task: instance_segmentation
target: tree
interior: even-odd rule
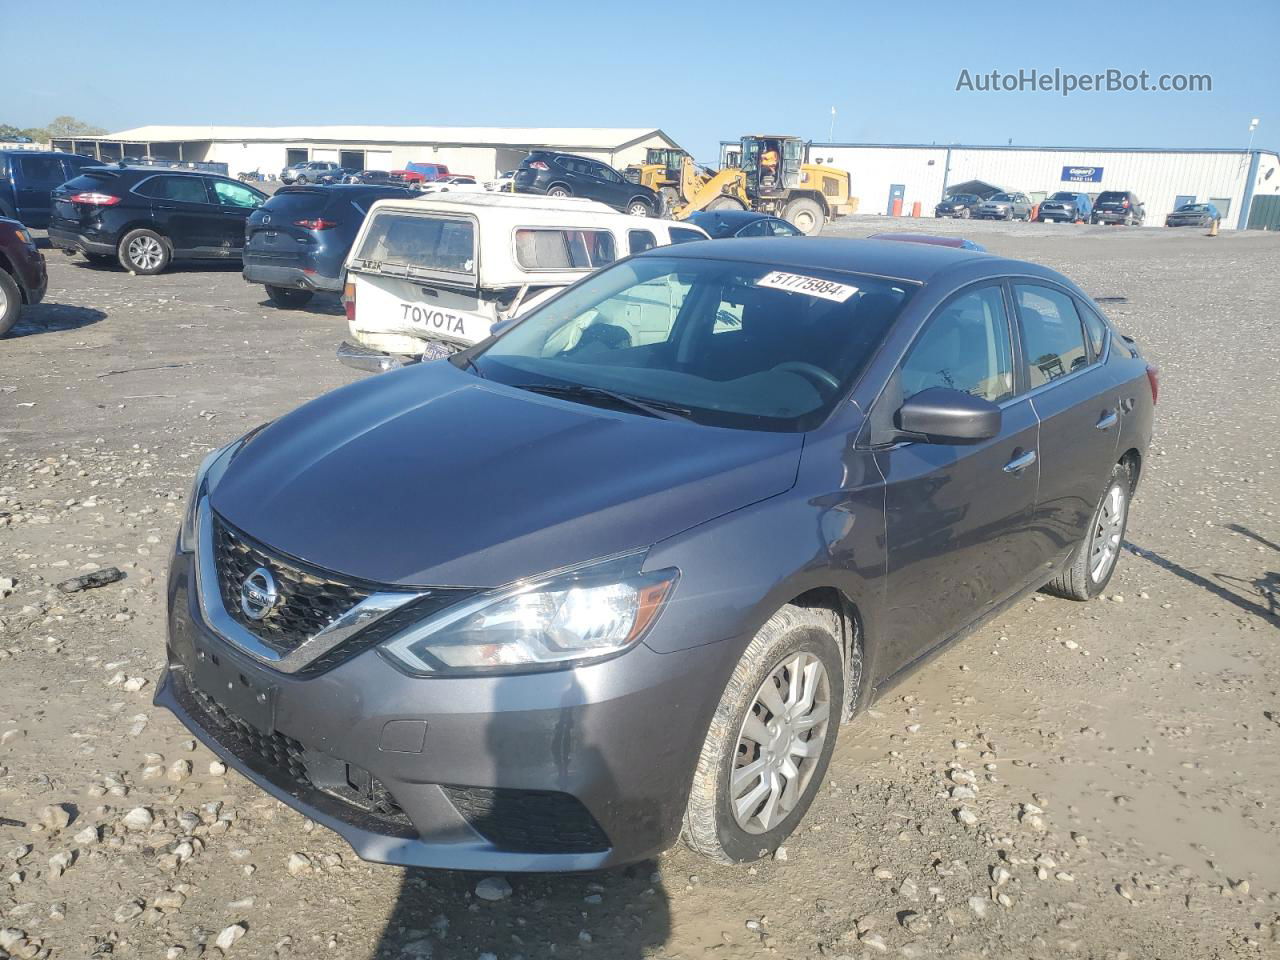
[[[31,128],[19,128],[11,124],[0,123],[0,139],[20,137],[27,137],[39,142],[45,142],[53,138],[69,138],[79,136],[90,136],[103,134],[107,132],[104,128],[81,121],[71,115],[58,116],[45,127]]]

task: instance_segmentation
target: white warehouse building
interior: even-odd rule
[[[895,198],[900,199],[901,214],[909,216],[918,202],[921,216],[932,217],[935,206],[952,187],[976,181],[998,189],[1024,192],[1035,202],[1056,191],[1082,192],[1094,198],[1104,190],[1131,190],[1145,206],[1147,226],[1163,226],[1165,215],[1184,202],[1212,202],[1220,209],[1222,228],[1280,228],[1280,159],[1275,151],[1232,149],[1168,149],[813,143],[808,150],[811,162],[824,162],[850,171],[852,193],[859,198],[859,214],[892,214]]]
[[[230,176],[252,171],[277,175],[287,165],[310,160],[333,161],[352,169],[397,170],[414,161],[443,163],[452,171],[490,180],[499,171],[515,169],[531,149],[548,148],[592,157],[619,168],[645,159],[648,147],[671,148],[679,146],[659,128],[546,128],[383,126],[362,125],[266,127],[252,126],[182,126],[150,125],[100,136],[53,139],[53,148],[93,156],[104,161],[148,157],[171,161],[224,163]]]

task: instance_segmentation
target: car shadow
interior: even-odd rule
[[[242,265],[239,260],[180,260],[171,264],[160,274],[147,276],[163,276],[176,273],[209,273],[213,274],[238,273],[242,272]],[[129,273],[114,257],[99,261],[91,261],[81,256],[70,258],[73,267],[87,271],[122,274]]]
[[[39,334],[61,332],[73,330],[99,322],[105,319],[107,315],[104,311],[94,308],[45,301],[40,304],[23,308],[18,321],[5,338],[10,340]]]
[[[1212,579],[1195,572],[1180,564],[1155,552],[1126,541],[1124,546],[1137,556],[1212,594],[1243,611],[1273,623],[1280,623],[1280,572],[1268,571],[1261,577],[1252,579],[1223,573],[1215,573]],[[1264,603],[1256,602],[1250,595],[1259,597]]]
[[[670,906],[655,862],[645,861],[607,871],[550,874],[534,873],[505,875],[511,893],[495,901],[476,896],[477,883],[493,874],[417,869],[408,869],[373,956],[378,960],[431,957],[518,956],[529,958],[640,960],[666,944],[671,934]],[[537,772],[539,788],[580,783],[583,774],[590,776],[590,792],[627,811],[621,822],[638,827],[655,822],[654,810],[637,809],[637,800],[619,795],[609,765],[620,761],[603,755],[582,723],[582,689],[572,671],[565,671],[560,707],[522,714],[509,711],[529,695],[518,677],[495,684],[487,731],[475,769],[487,769],[487,782],[519,783],[526,769]],[[564,794],[505,789],[478,792],[480,801],[468,800],[466,820],[479,839],[510,850],[513,836],[542,849],[560,849],[591,835],[581,818],[591,819],[585,808],[549,810],[544,801]]]
[[[259,306],[267,310],[276,310],[282,313],[304,313],[345,318],[345,309],[340,300],[338,294],[324,293],[316,293],[310,301],[303,305],[296,307],[279,307],[269,298],[264,298],[257,302]]]

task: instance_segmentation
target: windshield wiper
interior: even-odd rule
[[[603,400],[638,411],[649,416],[664,419],[689,419],[692,413],[691,409],[663,401],[637,397],[600,387],[576,384],[527,383],[511,385],[532,392],[587,402]]]

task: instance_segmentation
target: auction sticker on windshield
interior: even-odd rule
[[[838,302],[845,302],[858,291],[858,287],[838,283],[820,278],[773,270],[756,281],[756,286],[788,292],[805,294],[811,296]]]

